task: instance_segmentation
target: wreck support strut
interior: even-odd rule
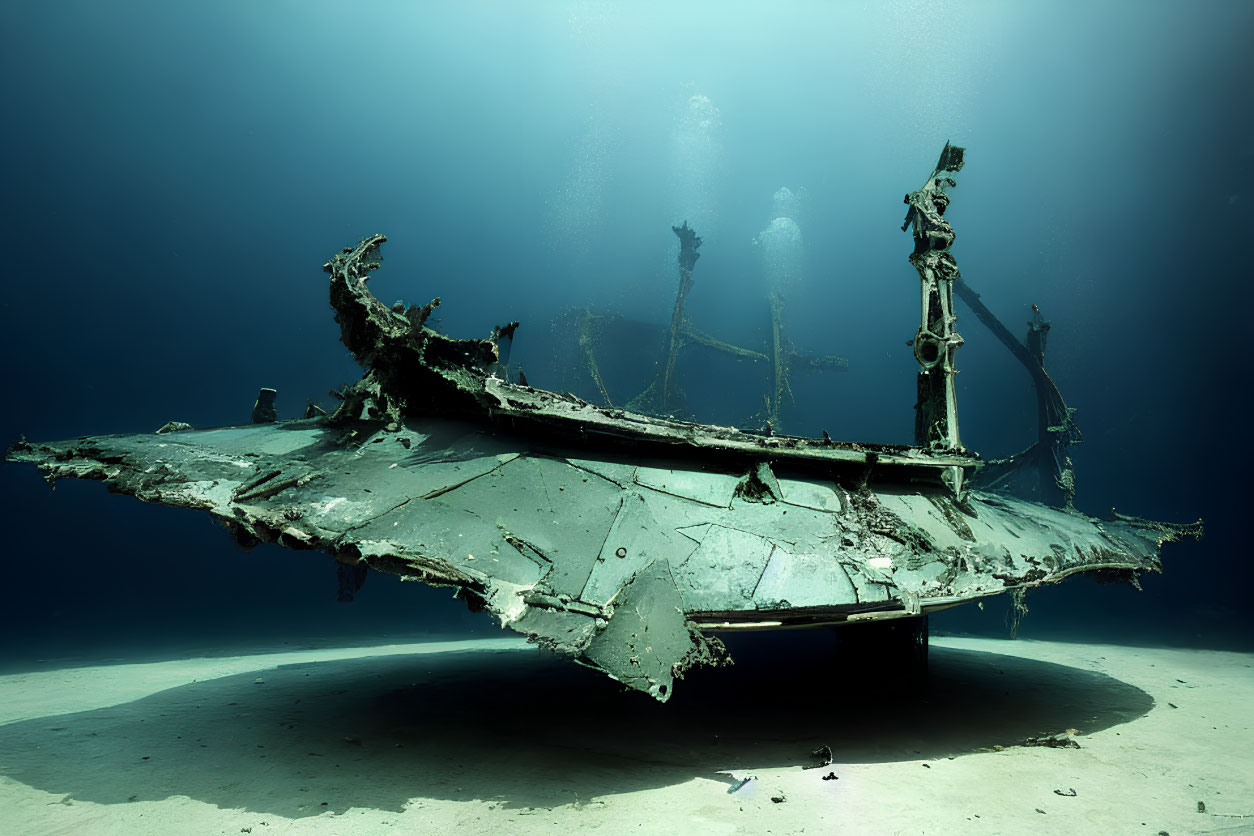
[[[1032,378],[1037,401],[1037,441],[1011,459],[989,462],[978,482],[984,487],[1005,487],[1024,468],[1029,467],[1036,472],[1036,487],[1022,494],[1056,507],[1073,508],[1076,488],[1073,462],[1069,454],[1071,446],[1082,441],[1083,437],[1073,417],[1074,410],[1067,407],[1056,385],[1044,368],[1045,345],[1049,326],[1036,305],[1032,306],[1033,318],[1028,322],[1027,340],[1022,344],[981,300],[980,295],[961,278],[953,284],[957,294],[1024,367]]]
[[[693,270],[700,255],[697,251],[703,241],[688,224],[685,220],[681,227],[671,227],[681,243],[678,258],[681,273],[679,286],[667,339],[667,352],[661,379],[660,403],[663,409],[669,411],[676,409],[680,402],[676,373],[678,358],[683,339],[683,330],[685,318],[684,307],[687,295],[693,284]]]
[[[915,248],[909,259],[919,274],[921,285],[920,325],[912,341],[914,355],[920,366],[917,383],[918,399],[916,405],[915,444],[937,452],[959,453],[964,450],[959,437],[956,397],[954,353],[964,342],[955,329],[956,317],[953,304],[954,284],[961,276],[949,250],[955,239],[954,228],[942,217],[950,200],[944,189],[957,185],[950,175],[962,169],[964,149],[946,143],[936,167],[922,188],[905,196],[909,209],[902,227],[903,231],[912,226]],[[956,468],[948,480],[955,491],[961,491],[962,472]]]
[[[783,301],[778,291],[772,290],[769,299],[771,315],[772,335],[771,350],[773,382],[769,413],[769,426],[772,432],[780,431],[782,424],[782,404],[786,393],[791,399],[792,393],[788,377],[789,358],[786,354],[782,333]]]

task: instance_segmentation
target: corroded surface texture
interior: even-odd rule
[[[1158,568],[1157,546],[1176,530],[1136,521],[1107,522],[1018,500],[970,492],[960,503],[941,485],[923,489],[893,483],[891,468],[880,482],[759,463],[748,467],[695,466],[692,459],[645,458],[538,441],[489,425],[439,418],[408,418],[392,431],[380,422],[306,420],[210,430],[97,437],[65,442],[15,445],[8,457],[34,463],[50,478],[91,478],[147,501],[207,510],[230,527],[241,544],[264,541],[329,552],[342,561],[458,589],[475,605],[491,611],[503,624],[556,651],[601,669],[628,685],[665,699],[686,667],[723,658],[721,643],[702,634],[699,627],[762,622],[795,623],[918,613],[1014,588],[1054,582],[1076,572],[1102,569],[1134,573]]]
[[[950,249],[956,237],[954,230],[944,216],[950,201],[946,189],[957,185],[953,177],[963,166],[964,149],[946,143],[936,167],[924,187],[905,196],[909,208],[902,230],[912,227],[915,247],[909,259],[919,274],[921,285],[921,320],[913,342],[914,354],[920,365],[914,441],[922,447],[953,452],[963,451],[958,429],[954,354],[964,341],[955,328],[956,318],[953,302],[953,283],[961,276]]]
[[[394,427],[406,416],[434,414],[478,420],[484,418],[520,431],[547,433],[560,438],[592,439],[638,451],[640,446],[689,454],[693,449],[742,457],[782,459],[856,466],[897,465],[917,467],[916,478],[939,477],[943,468],[976,466],[978,455],[941,453],[906,445],[876,444],[750,433],[734,428],[694,423],[594,405],[572,395],[512,383],[490,373],[499,356],[491,339],[452,339],[424,325],[438,298],[420,309],[416,304],[403,311],[383,305],[370,291],[367,283],[382,261],[380,249],[387,237],[375,234],[336,255],[324,268],[331,276],[331,299],[345,344],[368,373],[345,393],[344,402],[334,418],[380,420]]]

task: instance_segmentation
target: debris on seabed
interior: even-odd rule
[[[811,751],[811,756],[815,758],[819,762],[803,767],[805,769],[813,769],[825,767],[830,765],[834,762],[834,757],[832,751],[829,746],[825,745]]]

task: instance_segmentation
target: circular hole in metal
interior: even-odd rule
[[[627,551],[625,547],[620,547],[616,549],[615,553],[618,558],[625,558],[627,555]]]
[[[915,339],[914,349],[915,356],[919,363],[926,368],[930,368],[936,365],[941,357],[941,341],[932,334],[921,334]]]

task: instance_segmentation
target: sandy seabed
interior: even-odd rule
[[[313,650],[32,670],[0,677],[0,831],[13,834],[544,833],[1058,833],[1149,834],[1254,833],[1254,655],[1227,652],[963,638],[932,638],[930,677],[925,690],[872,669],[854,670],[809,651],[763,653],[730,669],[694,672],[664,705],[513,639],[501,639]],[[1021,745],[1046,735],[1062,735],[1080,748]],[[834,761],[817,769],[813,750],[830,746]]]

